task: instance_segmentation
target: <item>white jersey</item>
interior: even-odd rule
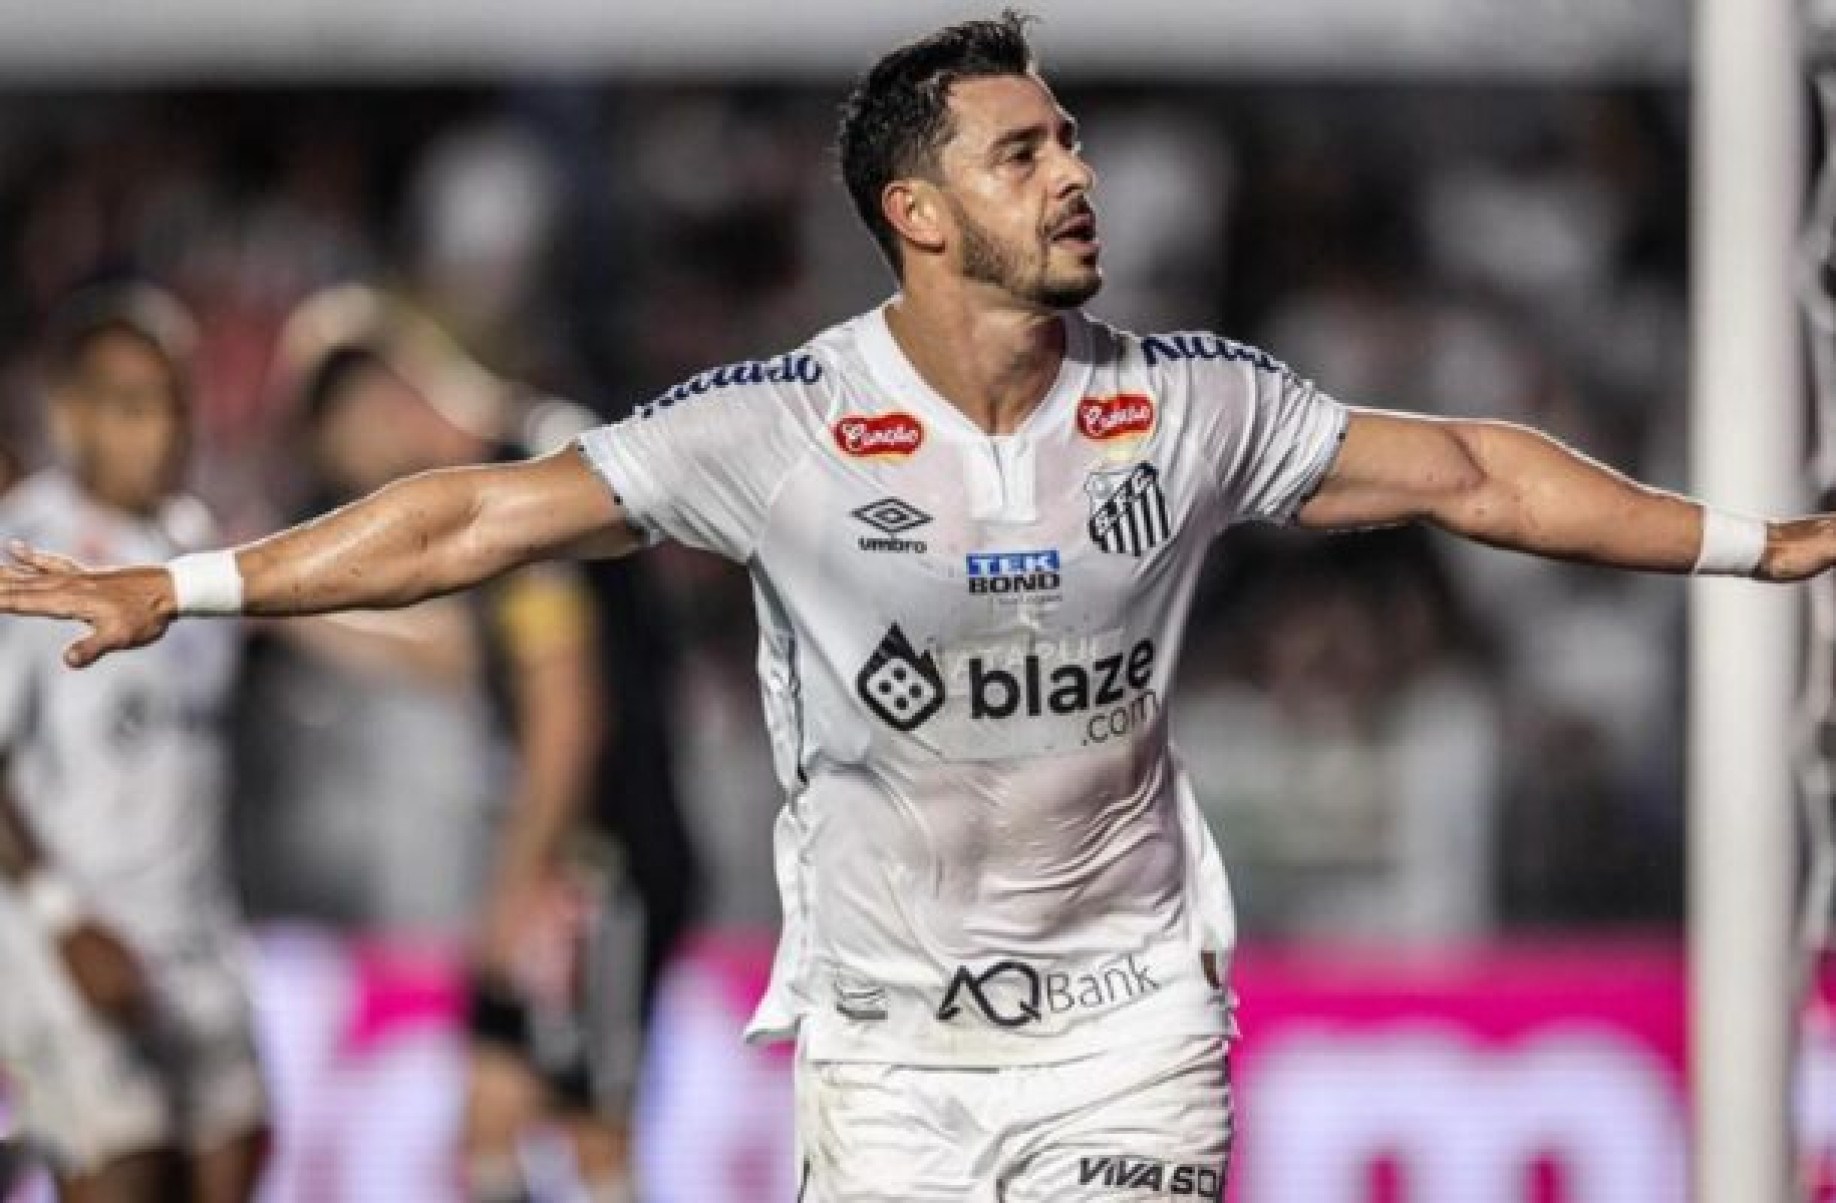
[[[717,552],[750,568],[762,634],[759,666],[779,774],[789,795],[774,842],[785,919],[771,985],[748,1034],[798,1034],[810,1059],[991,1066],[1068,1059],[1144,1036],[1230,1034],[1228,997],[1201,960],[1227,960],[1235,928],[1223,867],[1169,744],[1165,710],[1195,580],[1210,539],[1238,519],[1287,520],[1323,478],[1344,431],[1345,410],[1263,353],[1206,333],[1136,336],[1074,314],[1066,316],[1066,356],[1051,391],[1013,435],[988,436],[924,383],[876,310],[825,332],[797,352],[698,375],[619,424],[586,434],[580,446],[642,532]]]
[[[8,787],[54,865],[80,889],[87,902],[148,954],[182,953],[202,937],[222,934],[230,916],[219,848],[226,759],[223,719],[240,639],[233,623],[179,622],[160,643],[75,672],[61,662],[62,649],[83,632],[77,624],[0,620],[0,751],[6,759]],[[212,530],[201,505],[177,500],[156,520],[135,518],[89,500],[68,475],[54,471],[33,476],[0,501],[0,537],[17,538],[93,565],[157,562],[210,542]],[[13,898],[0,888],[0,920],[12,919]]]

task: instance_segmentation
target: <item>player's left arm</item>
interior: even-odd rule
[[[1355,408],[1350,414],[1343,444],[1316,493],[1298,512],[1297,524],[1312,529],[1351,529],[1420,520],[1492,546],[1592,564],[1657,572],[1688,573],[1696,565],[1705,534],[1705,507],[1687,498],[1643,485],[1537,431],[1506,423],[1439,419]],[[1793,581],[1816,575],[1836,562],[1836,514],[1767,522],[1764,548],[1754,575],[1762,580]]]

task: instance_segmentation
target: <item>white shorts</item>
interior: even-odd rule
[[[10,925],[0,946],[6,988],[0,991],[0,1062],[19,1109],[19,1129],[60,1173],[83,1175],[126,1155],[161,1148],[201,1153],[263,1127],[267,1100],[256,1056],[241,952],[232,938],[199,939],[192,947],[143,961],[152,988],[155,1018],[144,1033],[130,1034],[99,1020],[77,993],[55,949],[39,932]]]
[[[1226,1038],[1210,1036],[1170,1039],[1051,1065],[990,1069],[929,1068],[869,1063],[803,1061],[796,1067],[796,1105],[801,1182],[798,1203],[1149,1203],[1155,1200],[1222,1200],[1232,1131]]]

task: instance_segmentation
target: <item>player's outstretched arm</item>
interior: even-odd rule
[[[407,478],[314,521],[287,530],[230,552],[241,582],[239,603],[186,607],[186,612],[235,611],[262,616],[295,616],[349,609],[398,607],[470,586],[523,563],[564,554],[618,555],[639,544],[615,499],[577,451],[570,448],[524,463],[436,471]],[[92,628],[66,652],[66,662],[80,668],[113,651],[143,645],[160,637],[182,608],[172,572],[160,565],[91,570],[56,556],[17,546],[8,549],[13,563],[0,571],[0,614],[76,619]]]
[[[1702,504],[1636,482],[1536,431],[1503,423],[1446,420],[1354,409],[1339,456],[1316,494],[1300,511],[1299,524],[1313,529],[1347,529],[1421,520],[1490,545],[1576,561],[1639,570],[1679,573],[1694,571],[1704,557],[1706,534],[1711,567],[1721,551]],[[1812,576],[1836,563],[1836,516],[1822,515],[1768,524],[1753,533],[1753,575],[1764,580],[1789,581]]]

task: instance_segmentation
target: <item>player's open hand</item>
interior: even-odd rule
[[[1763,580],[1781,582],[1799,581],[1818,575],[1836,564],[1836,514],[1822,514],[1795,520],[1770,523],[1767,545],[1757,576]]]
[[[149,999],[146,976],[136,955],[112,930],[92,919],[85,919],[58,938],[58,947],[73,983],[87,1004],[101,1017],[117,1026],[133,1026],[143,1017]]]
[[[71,668],[86,667],[111,652],[142,646],[159,638],[171,623],[176,608],[170,574],[162,567],[91,570],[67,558],[14,542],[7,546],[5,560],[0,562],[0,614],[76,620],[89,626],[89,633],[67,647],[63,658]]]

